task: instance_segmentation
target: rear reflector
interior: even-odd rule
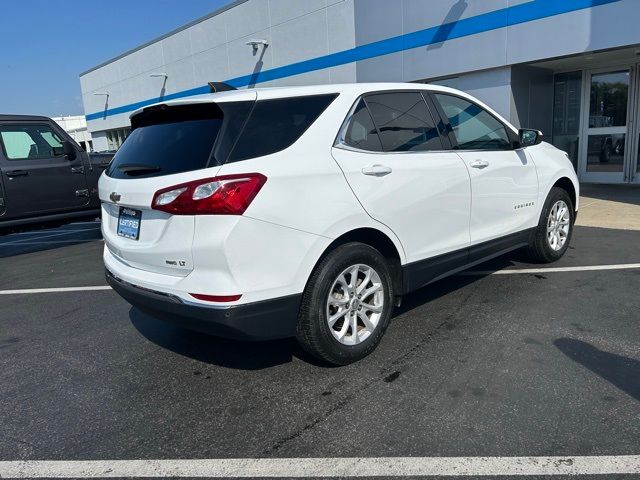
[[[257,173],[248,173],[222,176],[197,180],[165,188],[156,192],[153,198],[151,208],[176,215],[242,215],[265,183],[267,179],[264,175]]]
[[[241,297],[241,295],[232,295],[224,296],[210,295],[190,293],[189,295],[199,300],[211,302],[231,302],[239,300]]]

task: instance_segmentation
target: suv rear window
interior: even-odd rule
[[[132,132],[114,157],[106,173],[111,178],[142,178],[166,175],[190,171],[271,154],[289,147],[303,134],[338,95],[330,94],[268,100],[196,104],[175,106],[160,105],[146,109],[132,118]]]
[[[132,118],[132,131],[114,157],[106,173],[111,178],[135,178],[161,176],[195,170],[222,163],[226,159],[241,128],[254,102],[211,103],[168,107],[164,105],[147,109]]]
[[[257,101],[247,123],[228,161],[233,162],[266,155],[281,151],[295,143],[323,112],[337,96],[337,94],[327,94]]]

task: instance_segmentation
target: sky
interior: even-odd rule
[[[54,116],[84,114],[81,98],[79,74],[130,49],[155,38],[228,4],[231,0],[0,0],[2,4],[0,20],[0,113],[27,114]]]

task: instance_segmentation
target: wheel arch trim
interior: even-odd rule
[[[307,273],[307,281],[318,264],[332,251],[341,245],[352,242],[360,242],[374,248],[380,252],[385,258],[390,259],[389,265],[394,286],[395,292],[402,292],[402,266],[406,263],[406,259],[403,248],[396,236],[391,232],[384,231],[385,229],[372,227],[367,225],[353,228],[349,230],[343,231],[340,235],[332,236],[332,240],[326,245],[320,254],[315,256],[315,260],[311,268]]]
[[[538,220],[542,212],[543,208],[552,188],[557,187],[563,188],[564,190],[568,190],[566,187],[570,185],[573,189],[568,191],[569,195],[572,197],[574,212],[577,214],[579,208],[580,194],[580,188],[575,173],[567,171],[560,171],[550,179],[544,187],[544,190],[540,190],[539,202],[537,216]]]

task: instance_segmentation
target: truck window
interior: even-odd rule
[[[43,124],[38,124],[34,125],[4,125],[0,127],[0,138],[5,156],[8,160],[45,159],[63,155],[62,145],[62,141],[58,135],[52,130],[50,126]]]

